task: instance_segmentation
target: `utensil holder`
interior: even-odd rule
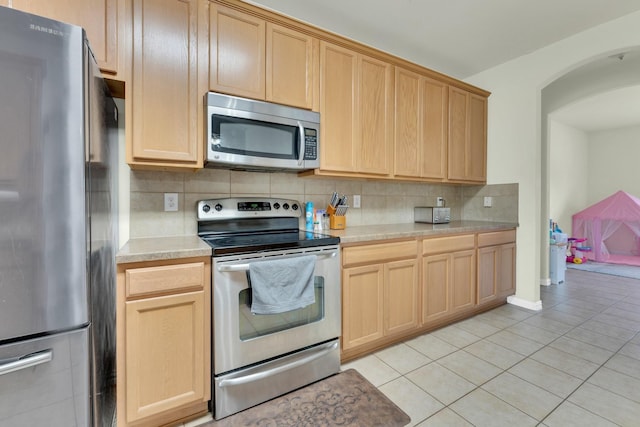
[[[337,230],[341,230],[346,228],[346,216],[344,216],[330,215],[330,229]]]

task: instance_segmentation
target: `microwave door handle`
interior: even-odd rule
[[[303,125],[298,121],[297,123],[299,131],[300,136],[299,137],[299,151],[298,166],[302,166],[303,161],[304,157],[304,141],[305,143],[304,129]]]

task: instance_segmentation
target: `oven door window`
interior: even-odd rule
[[[324,318],[325,308],[325,293],[324,278],[320,276],[315,276],[314,280],[315,296],[315,303],[311,305],[298,309],[276,314],[260,315],[251,314],[251,288],[243,289],[239,294],[238,302],[239,304],[239,339],[243,341],[279,332],[320,321]]]
[[[281,159],[299,159],[299,153],[300,129],[296,126],[283,125],[241,118],[221,116],[213,114],[211,118],[211,141],[212,150],[225,153],[240,155]]]

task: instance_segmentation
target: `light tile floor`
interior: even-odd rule
[[[542,311],[536,312],[506,305],[343,365],[342,369],[355,368],[410,416],[412,426],[510,426],[566,427],[571,426],[640,426],[640,280],[568,269],[564,284],[541,287]]]

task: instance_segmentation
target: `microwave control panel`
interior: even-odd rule
[[[305,128],[305,145],[304,160],[316,160],[318,155],[317,134],[317,130],[313,129]]]

